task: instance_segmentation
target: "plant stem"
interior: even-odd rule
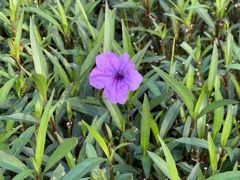
[[[110,180],[114,180],[114,175],[112,162],[110,162],[109,165],[110,176]]]

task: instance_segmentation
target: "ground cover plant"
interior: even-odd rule
[[[174,179],[185,179],[189,180],[200,179],[216,180],[223,179],[240,179],[239,165],[240,151],[239,107],[240,93],[239,75],[240,65],[240,0],[130,0],[126,1],[76,0],[8,0],[1,0],[0,7],[0,147],[0,179],[58,179],[68,180],[77,179]]]

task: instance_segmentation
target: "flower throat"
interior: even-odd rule
[[[121,71],[117,73],[115,77],[116,80],[122,80],[124,77],[124,75]]]

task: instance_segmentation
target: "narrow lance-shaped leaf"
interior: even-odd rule
[[[91,34],[94,40],[96,39],[95,34],[92,27],[90,23],[83,7],[80,1],[81,0],[77,0],[76,2],[78,6],[80,11],[81,11],[82,15],[87,26],[89,31]]]
[[[47,77],[47,66],[45,58],[44,58],[42,50],[40,45],[38,41],[36,33],[37,29],[35,25],[34,20],[32,17],[30,20],[30,38],[32,53],[33,62],[34,64],[34,68],[36,72],[36,74],[42,74],[46,79]]]
[[[192,168],[191,172],[188,177],[187,180],[196,180],[198,176],[199,162]]]
[[[178,99],[168,110],[162,122],[161,128],[160,131],[160,137],[163,138],[167,135],[168,131],[171,129],[174,122],[180,111],[181,103]]]
[[[91,157],[93,158],[89,158],[84,160],[73,168],[72,170],[67,173],[68,174],[61,179],[66,180],[70,180],[68,179],[74,180],[78,180],[82,177],[86,175],[86,174],[90,172],[94,169],[101,163],[105,161],[107,159],[96,157]]]
[[[175,141],[181,143],[192,145],[194,146],[203,148],[208,149],[208,142],[206,140],[192,137],[193,138],[187,138],[183,137],[183,138],[176,139]]]
[[[58,31],[59,29],[62,33],[63,31],[61,25],[51,16],[43,11],[42,9],[35,7],[23,7],[22,9],[25,11],[35,13],[40,16],[44,18],[44,19],[48,21],[58,28]]]
[[[3,105],[3,104],[5,101],[9,92],[12,87],[15,80],[15,78],[9,80],[1,87],[0,92],[0,106]]]
[[[57,58],[52,55],[52,54],[45,50],[44,51],[44,52],[48,57],[53,64],[54,65],[56,74],[58,74],[62,81],[64,85],[64,87],[67,87],[70,83],[67,75],[65,71],[60,64]]]
[[[18,62],[20,59],[20,45],[22,34],[22,30],[24,15],[24,13],[22,13],[19,20],[17,25],[16,36],[15,42],[16,46],[16,57],[15,57]]]
[[[25,164],[21,163],[23,162],[21,161],[15,157],[8,154],[2,151],[0,151],[0,166],[5,169],[10,170],[17,173],[21,173],[23,171],[27,170],[28,168]]]
[[[191,90],[193,86],[194,80],[194,69],[192,65],[189,65],[188,71],[186,79],[186,87]]]
[[[52,107],[51,108],[52,99],[53,101],[54,89],[49,100],[44,110],[41,120],[36,141],[36,149],[35,156],[37,168],[36,170],[39,174],[41,168],[43,155],[45,144],[46,138],[46,134],[48,126],[48,123],[52,114],[57,106],[56,105]]]
[[[5,134],[1,134],[0,140],[0,144],[1,144],[5,141],[11,136],[20,128],[23,126],[21,125],[20,125],[16,127],[10,131]]]
[[[33,173],[34,171],[30,169],[26,170],[25,170],[15,176],[12,180],[20,180],[27,179],[27,177],[31,176],[32,179],[34,179]],[[0,178],[1,180],[1,176]]]
[[[224,106],[214,109],[214,115],[213,120],[212,133],[213,139],[215,139],[222,126],[223,122],[224,114]],[[215,92],[214,97],[215,101],[220,100],[224,99],[223,98],[220,90],[221,85],[220,82],[220,77],[219,74],[216,78],[215,83],[214,89],[215,87]]]
[[[113,119],[113,120],[120,131],[123,132],[125,129],[125,121],[122,116],[120,110],[116,104],[112,104],[104,97],[103,96],[103,100],[109,112]]]
[[[198,116],[197,119],[206,114],[220,107],[232,104],[237,104],[238,102],[238,101],[230,99],[222,99],[224,100],[219,100],[212,102],[214,103],[209,104],[203,109],[202,110]]]
[[[208,90],[211,92],[212,91],[215,80],[216,74],[217,76],[218,64],[218,50],[216,44],[216,42],[214,42],[212,55],[211,58],[209,70],[208,79]]]
[[[45,77],[43,76],[45,75],[39,74],[33,74],[32,77],[34,82],[35,82],[37,89],[42,96],[45,101],[47,98],[47,81]]]
[[[227,41],[226,46],[223,47],[227,48],[225,50],[225,64],[226,66],[232,63],[232,55],[233,41],[233,36],[229,31],[227,34]]]
[[[221,137],[221,144],[224,148],[226,144],[229,136],[230,134],[231,129],[232,125],[232,118],[233,120],[232,114],[233,116],[232,112],[233,114],[232,109],[232,105],[229,105],[227,111],[228,109],[227,114],[224,124]]]
[[[211,176],[205,180],[235,180],[240,179],[240,171],[228,171],[230,172],[225,172],[217,174],[213,176]]]
[[[75,147],[78,141],[77,138],[71,138],[67,139],[61,143],[58,147],[49,158],[47,162],[43,173],[47,172],[47,171],[61,159],[69,152]]]
[[[180,177],[179,177],[175,161],[174,160],[170,151],[165,143],[160,136],[158,136],[162,147],[163,149],[164,154],[166,158],[166,160],[168,167],[170,175],[170,179],[173,180],[180,180]]]
[[[195,60],[195,57],[194,52],[192,48],[188,43],[184,42],[183,42],[179,45],[186,51],[187,51],[190,56]]]
[[[68,36],[68,23],[65,12],[60,2],[58,1],[60,0],[55,0],[55,1],[57,4],[58,11],[61,17],[62,25],[65,37],[67,34]]]
[[[114,19],[115,15],[114,9],[113,11],[110,10],[108,5],[106,1],[105,15],[104,30],[104,45],[103,43],[104,52],[107,51],[111,51],[112,49],[112,45],[114,38],[114,31],[115,17]]]
[[[124,52],[128,53],[130,56],[131,58],[134,54],[134,52],[132,46],[131,40],[128,32],[126,27],[125,26],[124,22],[125,21],[121,20],[122,26],[122,30],[123,44],[123,48]]]
[[[140,145],[143,156],[146,154],[148,148],[150,135],[150,127],[152,118],[150,112],[149,104],[148,99],[146,93],[144,96],[144,99],[142,111],[141,125],[141,129]]]
[[[215,146],[214,142],[210,133],[208,133],[208,149],[210,157],[210,161],[213,174],[214,174],[214,173],[217,169],[217,156],[215,148]]]
[[[209,14],[208,14],[206,9],[200,7],[199,9],[199,7],[195,9],[196,11],[203,20],[214,30],[215,29],[215,25]],[[196,4],[196,5],[200,5],[197,1]]]
[[[197,127],[198,137],[201,138],[199,139],[204,138],[206,127],[206,115],[205,115],[201,116],[201,117],[197,119]],[[203,91],[202,95],[203,93],[203,97],[200,107],[199,111],[200,110],[202,110],[205,106],[206,108],[207,102],[207,97],[205,93]]]
[[[148,154],[149,156],[157,166],[164,174],[168,178],[170,179],[170,174],[167,163],[160,157],[156,154],[152,152],[148,151]]]
[[[82,161],[85,157],[86,151],[86,144],[88,143],[93,144],[95,140],[93,136],[92,136],[90,132],[85,139],[84,143],[79,153],[79,155],[77,161],[78,163]],[[108,113],[107,112],[99,118],[95,117],[92,122],[91,127],[97,131],[98,132],[101,128],[102,124],[106,118]]]
[[[88,130],[96,140],[101,147],[103,151],[107,157],[108,158],[110,158],[110,153],[107,145],[105,141],[101,135],[94,129],[85,122],[83,120],[83,122],[87,128]]]
[[[163,79],[180,97],[186,106],[189,112],[192,117],[194,116],[194,108],[196,103],[196,99],[194,95],[189,89],[172,77],[166,73],[156,67],[153,66],[154,69]]]

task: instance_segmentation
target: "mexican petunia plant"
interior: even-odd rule
[[[126,53],[122,54],[119,58],[115,53],[111,52],[104,52],[96,57],[96,67],[91,71],[89,79],[90,79],[90,84],[94,87],[100,89],[104,88],[104,94],[109,101],[114,104],[118,103],[123,104],[127,101],[128,95],[129,90],[133,91],[137,89],[142,81],[142,77],[140,73],[135,69],[135,65],[130,60],[130,56]]]
[[[217,180],[240,179],[240,115],[239,111],[240,89],[240,0],[80,0],[0,0],[0,180],[82,180],[146,180]]]

